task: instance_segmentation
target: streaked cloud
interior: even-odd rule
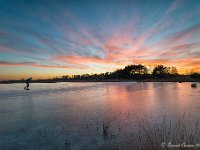
[[[72,69],[88,69],[88,67],[86,66],[82,66],[84,65],[80,66],[80,65],[72,67],[73,66],[61,65],[50,65],[40,64],[33,62],[12,62],[0,61],[0,66],[30,66],[34,67],[49,68],[57,68]]]
[[[49,68],[59,68],[68,69],[73,72],[73,69],[85,69],[86,74],[88,70],[96,72],[100,69],[104,72],[116,69],[132,63],[141,63],[145,65],[153,65],[162,64],[172,66],[176,66],[182,72],[187,69],[191,69],[200,68],[198,64],[200,56],[200,22],[198,19],[200,16],[200,2],[195,0],[187,1],[183,0],[167,1],[122,1],[118,0],[114,1],[96,1],[98,0],[88,1],[34,1],[33,3],[20,1],[18,5],[4,0],[0,2],[0,54],[4,54],[7,58],[1,58],[0,66],[23,66],[48,69]]]

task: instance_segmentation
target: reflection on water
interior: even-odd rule
[[[31,84],[30,91],[23,91],[24,84],[16,84],[2,85],[0,88],[0,112],[1,116],[0,129],[0,150],[3,147],[8,149],[15,143],[14,147],[18,147],[22,149],[30,149],[30,146],[36,149],[42,145],[43,145],[43,149],[66,149],[66,140],[71,149],[80,149],[84,147],[87,149],[97,147],[102,148],[111,142],[110,140],[106,140],[103,137],[103,126],[107,126],[106,131],[108,130],[111,135],[110,139],[115,143],[123,142],[123,139],[127,139],[127,135],[131,135],[132,140],[134,138],[133,133],[138,128],[137,121],[137,117],[149,115],[154,119],[158,120],[162,118],[166,115],[172,116],[172,119],[188,111],[197,116],[200,114],[200,87],[198,84],[198,88],[191,88],[190,83],[143,83],[129,82],[121,83],[37,83]]]

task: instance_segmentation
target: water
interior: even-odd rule
[[[24,84],[6,84],[0,86],[0,149],[23,149],[27,150],[32,149],[89,149],[109,149],[114,146],[119,145],[130,145],[131,140],[134,144],[135,134],[139,127],[138,122],[139,118],[146,116],[156,121],[162,121],[164,116],[168,116],[175,120],[181,115],[189,112],[196,119],[200,114],[200,85],[195,88],[191,88],[191,83],[139,83],[135,82],[93,83],[88,82],[74,83],[34,83],[29,86],[31,90],[27,91],[23,90]],[[108,133],[103,132],[103,125],[108,126]]]

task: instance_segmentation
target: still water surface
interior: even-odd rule
[[[195,88],[191,88],[191,83],[143,83],[131,82],[99,83],[82,82],[80,83],[34,83],[30,85],[30,91],[23,91],[24,84],[9,84],[0,86],[0,149],[67,149],[96,149],[94,148],[104,149],[109,146],[125,142],[128,135],[131,133],[131,138],[134,139],[134,130],[138,129],[137,122],[139,117],[148,115],[151,119],[157,121],[162,120],[165,115],[170,116],[172,120],[185,113],[190,113],[197,118],[200,114],[200,85]],[[106,140],[102,132],[103,124],[108,125],[110,133],[113,135],[114,139],[107,138]]]

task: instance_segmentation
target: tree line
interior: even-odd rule
[[[98,80],[115,79],[124,80],[122,79],[134,80],[153,79],[160,79],[178,77],[179,75],[176,67],[169,67],[162,65],[158,65],[153,68],[147,68],[146,66],[139,64],[138,65],[134,64],[135,65],[130,65],[126,66],[122,69],[118,69],[112,72],[109,72],[97,74],[90,74],[74,75],[70,76],[66,75],[64,75],[60,77],[53,78],[52,80]],[[192,78],[196,78],[200,79],[200,74],[198,73],[193,73],[190,75]]]

